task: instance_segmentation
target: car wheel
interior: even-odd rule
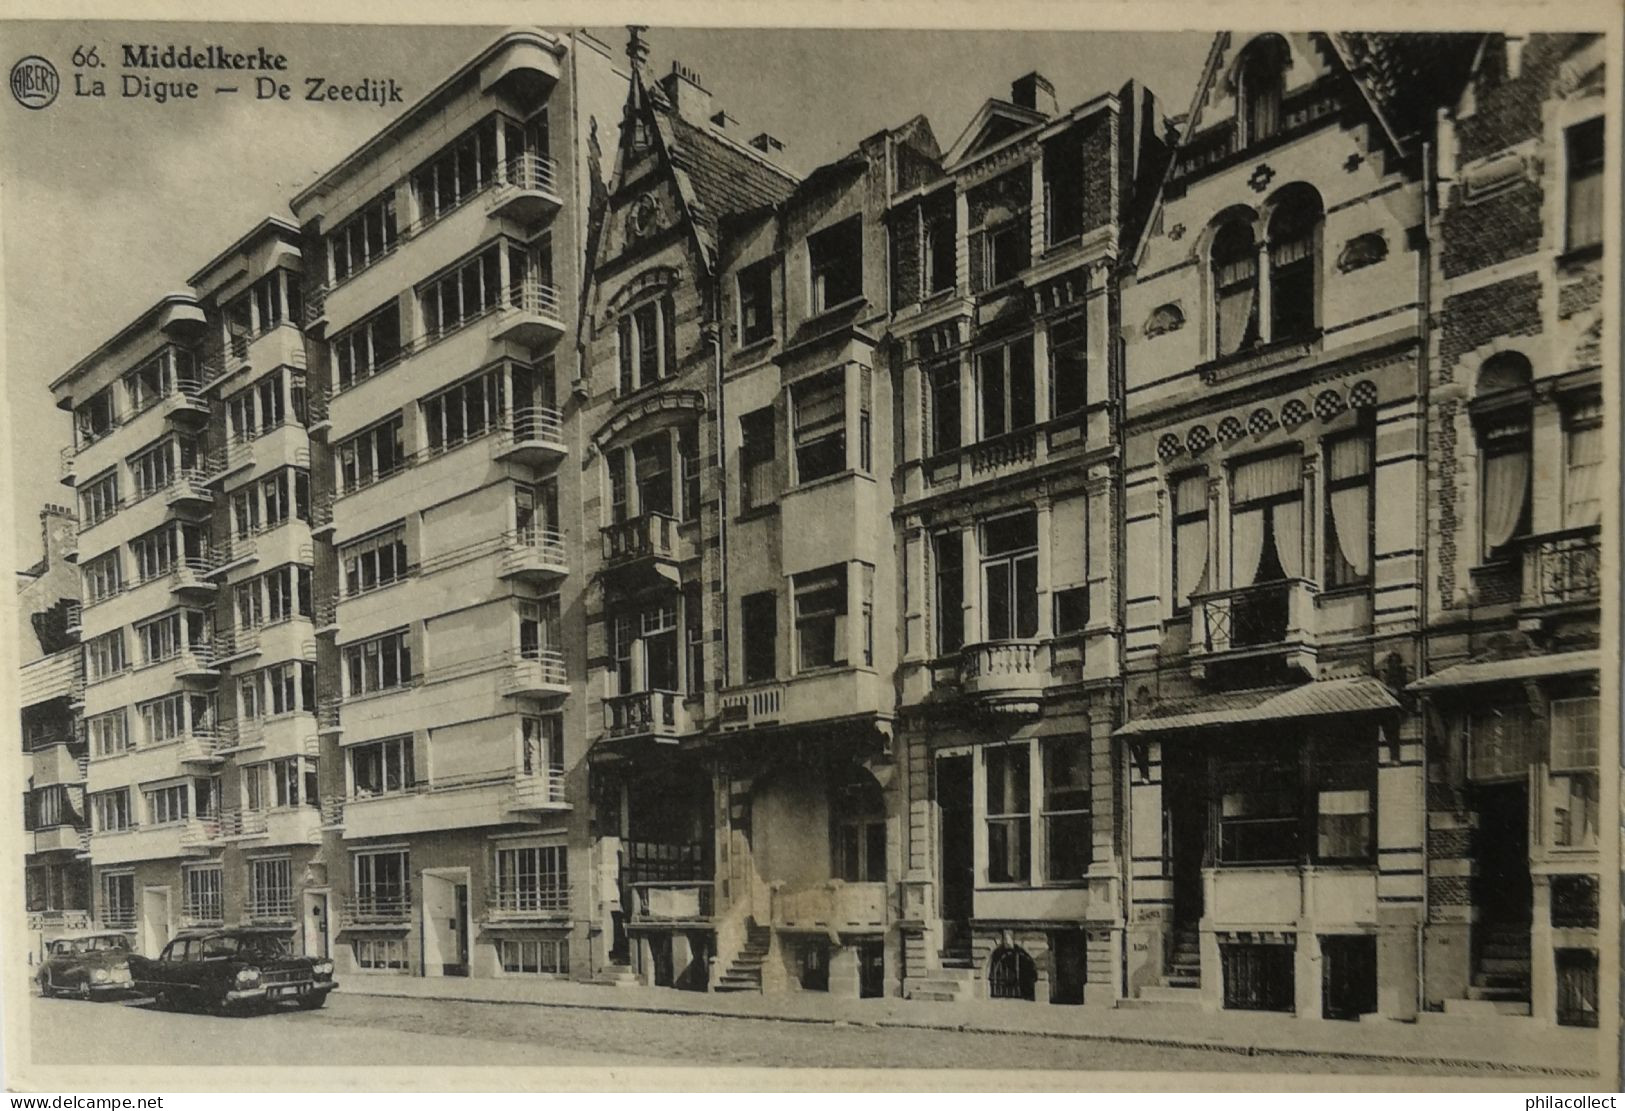
[[[56,992],[49,973],[48,972],[39,979],[39,988],[41,997],[46,998],[51,998],[55,996]]]
[[[328,992],[313,992],[298,999],[297,1006],[302,1010],[314,1010],[323,1007],[326,1001]]]

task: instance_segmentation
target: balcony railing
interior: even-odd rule
[[[528,222],[539,220],[560,207],[561,202],[555,183],[555,168],[551,159],[541,155],[527,153],[508,160],[499,170],[496,182],[487,201],[488,212],[494,216]]]
[[[568,675],[562,650],[547,647],[527,646],[507,656],[509,671],[508,694],[541,694],[568,693]]]
[[[960,655],[958,678],[962,689],[968,694],[998,694],[1037,693],[1047,685],[1051,669],[1049,651],[1044,642],[1034,639],[984,641],[965,646]]]
[[[224,758],[222,741],[219,731],[212,727],[201,726],[193,728],[180,739],[178,756],[181,762],[213,764],[221,762]]]
[[[557,292],[552,286],[531,277],[511,286],[506,300],[495,313],[491,333],[494,339],[509,340],[529,346],[540,346],[562,335],[564,328]]]
[[[175,387],[160,399],[162,410],[166,419],[187,418],[189,422],[193,419],[206,418],[209,412],[208,403],[203,393],[204,387],[202,382],[197,380],[181,380],[176,383]]]
[[[1214,654],[1297,644],[1309,644],[1312,648],[1316,587],[1304,579],[1284,579],[1192,596],[1192,614],[1191,651],[1193,655]]]
[[[513,459],[520,462],[537,463],[564,455],[567,449],[563,434],[561,413],[552,407],[523,407],[501,417],[496,452],[498,459]]]
[[[519,888],[494,886],[487,889],[487,906],[491,917],[519,918],[530,917],[555,917],[568,914],[570,907],[568,885],[559,884],[530,888]]]
[[[1523,601],[1526,606],[1551,606],[1579,602],[1594,602],[1600,599],[1602,566],[1601,559],[1600,526],[1564,530],[1532,537],[1525,543],[1523,566]]]
[[[174,591],[206,590],[211,591],[217,589],[217,584],[210,582],[208,577],[213,573],[215,559],[208,555],[184,556],[176,560],[170,574],[170,589]]]
[[[524,528],[502,534],[504,547],[500,573],[505,577],[534,576],[544,578],[556,577],[565,574],[568,566],[563,533],[559,530],[532,524]]]
[[[786,683],[774,682],[725,693],[721,697],[720,710],[721,728],[726,729],[741,729],[777,723],[782,717]]]
[[[407,894],[384,896],[355,896],[341,900],[339,906],[339,918],[341,926],[380,925],[407,924],[411,919],[413,910],[411,896]]]
[[[651,736],[657,739],[673,740],[691,731],[686,708],[681,694],[667,691],[645,691],[607,697],[604,701],[605,727],[607,736],[612,739]]]
[[[70,637],[78,637],[82,631],[82,606],[80,602],[71,600],[64,603],[65,621],[65,634]]]
[[[320,800],[320,825],[325,828],[342,828],[344,823],[345,801],[342,797],[327,797]]]
[[[322,532],[331,530],[334,526],[334,496],[329,493],[323,493],[313,498],[311,509],[311,526],[313,535]]]
[[[69,485],[75,485],[77,480],[77,450],[71,445],[60,450],[59,478],[62,483]]]
[[[516,812],[557,809],[568,805],[562,769],[551,769],[541,774],[518,774],[513,779],[508,809]]]
[[[165,504],[171,506],[189,502],[212,502],[213,496],[208,487],[210,476],[204,467],[194,467],[177,472],[170,484],[164,490]]]
[[[633,910],[634,920],[641,922],[699,922],[709,920],[714,915],[714,882],[709,880],[669,881],[635,883],[631,885],[635,900]]]
[[[674,518],[658,513],[647,513],[602,528],[603,554],[606,563],[613,564],[645,558],[672,560],[677,558],[678,523]]]
[[[316,714],[319,732],[326,733],[336,733],[342,731],[341,717],[342,711],[342,700],[336,696],[329,696],[319,701]]]
[[[277,890],[268,892],[252,892],[247,901],[246,910],[248,919],[262,921],[281,921],[290,919],[294,916],[292,891]]]

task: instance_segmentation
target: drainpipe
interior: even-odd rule
[[[710,310],[706,330],[712,349],[714,364],[715,416],[718,468],[718,540],[719,562],[718,578],[722,604],[720,654],[716,676],[721,685],[725,685],[730,674],[728,522],[726,409],[724,397],[724,367],[721,311],[723,282],[719,260],[713,267]]]
[[[1422,449],[1425,456],[1431,451],[1431,422],[1432,254],[1432,238],[1434,234],[1437,176],[1434,160],[1438,148],[1435,139],[1429,138],[1422,145],[1423,208],[1422,232],[1418,244],[1419,347],[1418,351],[1419,399],[1422,416]],[[1415,1012],[1422,1013],[1426,1001],[1425,962],[1426,923],[1429,919],[1429,812],[1427,803],[1428,783],[1428,715],[1420,712],[1419,728],[1424,749],[1421,817],[1422,825],[1423,889],[1421,893],[1421,915],[1416,927],[1416,959]],[[1427,465],[1420,472],[1422,487],[1416,500],[1418,546],[1421,551],[1418,600],[1417,676],[1428,674],[1431,565],[1433,550],[1428,533]],[[1439,117],[1436,112],[1433,125],[1437,130]]]

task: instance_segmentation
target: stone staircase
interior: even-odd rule
[[[975,973],[974,957],[969,943],[939,951],[938,967],[917,979],[911,979],[908,994],[910,999],[943,1002],[953,1002],[969,992]]]
[[[1200,942],[1198,930],[1191,928],[1180,928],[1174,934],[1168,959],[1168,966],[1161,983],[1142,987],[1136,996],[1119,1001],[1119,1006],[1125,1009],[1156,1009],[1202,1010]]]
[[[641,985],[641,980],[628,966],[611,964],[599,969],[589,983],[596,985],[617,988],[636,987]]]
[[[1510,927],[1485,924],[1481,929],[1473,975],[1467,1002],[1490,1003],[1497,1014],[1530,1015],[1530,938],[1527,927]]]
[[[772,934],[770,928],[758,925],[752,920],[746,923],[746,940],[744,945],[734,957],[727,971],[721,976],[713,987],[715,992],[762,992],[762,968],[770,950]]]

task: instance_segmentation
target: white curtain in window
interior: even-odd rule
[[[1191,594],[1199,594],[1206,589],[1208,554],[1208,538],[1207,521],[1203,519],[1181,524],[1178,528],[1176,543],[1178,548],[1177,583],[1179,594],[1176,602],[1182,606],[1187,605]]]
[[[1571,429],[1568,434],[1568,458],[1565,488],[1565,526],[1575,528],[1600,524],[1601,518],[1600,479],[1603,443],[1601,426]]]
[[[1370,562],[1368,488],[1364,485],[1331,491],[1329,501],[1340,553],[1356,576],[1363,577],[1369,573]]]
[[[1278,557],[1286,578],[1301,578],[1304,570],[1303,551],[1303,518],[1301,501],[1276,503],[1273,509],[1273,531]]]
[[[1302,457],[1297,453],[1272,456],[1238,465],[1233,472],[1231,490],[1233,504],[1241,505],[1261,499],[1277,496],[1301,490],[1302,478]]]
[[[1264,527],[1265,516],[1262,509],[1237,510],[1233,515],[1231,526],[1232,550],[1232,587],[1239,588],[1251,586],[1256,577],[1265,540]]]
[[[1530,460],[1526,449],[1494,455],[1487,458],[1484,465],[1483,534],[1486,554],[1503,545],[1512,538],[1521,517],[1528,489]]]
[[[1219,355],[1227,355],[1239,350],[1248,340],[1247,334],[1256,296],[1256,286],[1250,285],[1242,289],[1221,293],[1217,303],[1218,319]]]

